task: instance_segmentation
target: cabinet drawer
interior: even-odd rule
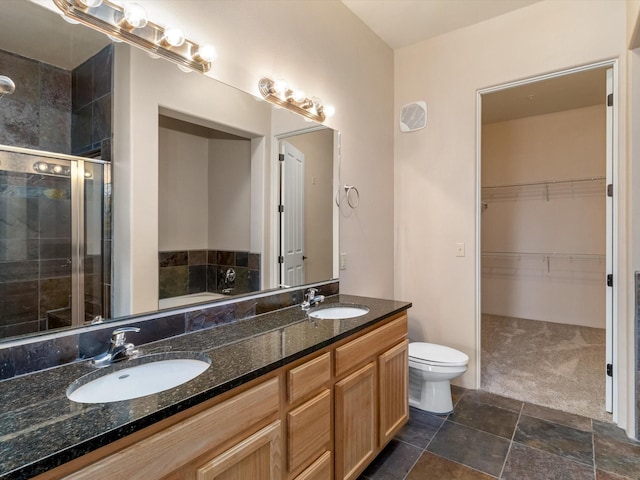
[[[324,387],[328,386],[330,379],[330,354],[326,353],[289,371],[287,377],[289,403],[293,403]]]
[[[288,472],[295,472],[305,467],[324,452],[330,448],[331,440],[331,390],[326,390],[317,396],[288,413],[287,417],[288,449]]]
[[[383,351],[397,343],[405,337],[407,333],[407,315],[402,316],[391,322],[371,332],[336,349],[335,354],[335,372],[336,376],[340,376],[358,366],[367,363],[372,356]]]
[[[299,475],[297,476],[295,480],[331,480],[333,468],[331,451],[326,452],[308,468]]]
[[[279,379],[272,379],[235,396],[180,423],[174,425],[133,445],[94,463],[87,467],[64,478],[71,479],[109,480],[114,478],[139,479],[162,478],[199,456],[214,449],[222,441],[251,429],[263,419],[279,411]]]

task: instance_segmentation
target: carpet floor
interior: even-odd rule
[[[555,409],[604,421],[611,422],[611,416],[605,410],[605,330],[594,328],[482,314],[482,354],[481,389],[488,392]]]

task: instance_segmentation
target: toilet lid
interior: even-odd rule
[[[409,355],[410,359],[418,362],[445,365],[457,366],[468,365],[469,357],[464,353],[452,348],[436,344],[421,342],[414,342],[409,344]]]

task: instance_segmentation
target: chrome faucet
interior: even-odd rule
[[[316,288],[310,288],[304,293],[305,300],[301,303],[302,310],[307,310],[319,303],[325,300],[325,295],[316,295],[318,291]]]
[[[126,343],[126,339],[125,334],[128,332],[140,332],[140,328],[136,327],[124,327],[113,330],[110,342],[109,350],[103,353],[98,355],[92,359],[92,365],[99,367],[104,367],[123,360],[135,357],[138,352],[133,343]]]

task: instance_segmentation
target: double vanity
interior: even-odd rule
[[[352,479],[359,475],[408,419],[407,309],[410,303],[334,294],[307,311],[296,305],[235,322],[134,347],[140,351],[128,359],[98,369],[87,360],[2,381],[0,478],[79,478],[202,479],[225,478],[312,479]],[[135,343],[136,332],[126,332],[128,342]]]

